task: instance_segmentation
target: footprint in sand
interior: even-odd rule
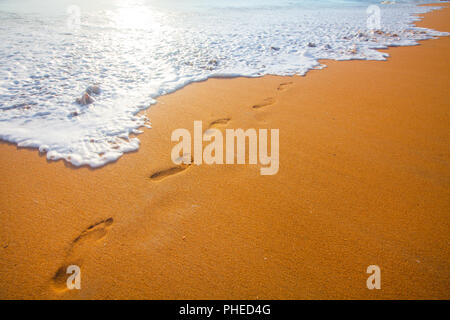
[[[182,163],[182,164],[171,167],[170,168],[157,171],[150,175],[150,179],[154,181],[159,181],[169,177],[177,174],[187,169],[191,166],[194,161],[192,156],[188,154],[186,154],[182,157],[190,157],[191,159],[191,163],[189,164]],[[180,160],[184,158],[182,158],[177,159]]]
[[[289,89],[293,84],[293,82],[284,82],[286,83],[282,83],[278,86],[277,90],[280,91],[285,91]]]
[[[204,132],[203,134],[204,136],[208,136],[212,134],[215,131],[211,129],[218,129],[225,126],[229,123],[231,119],[229,118],[222,118],[211,122],[208,127]]]
[[[108,228],[113,224],[113,218],[109,218],[107,219],[90,226],[85,230],[76,238],[73,240],[72,245],[72,249],[74,248],[73,247],[89,241],[96,241],[101,239],[105,236],[106,236]]]
[[[192,156],[191,158],[191,163],[189,164],[184,164],[178,165],[165,169],[156,171],[150,175],[150,179],[153,181],[160,181],[169,177],[173,176],[182,172],[189,168],[193,162]],[[210,123],[207,130],[203,133],[207,135],[209,129],[214,129],[223,126],[227,125],[231,119],[229,118],[222,118],[215,120]]]
[[[55,291],[59,293],[63,292],[68,291],[67,284],[67,280],[70,276],[70,274],[67,274],[67,268],[71,265],[75,265],[80,266],[80,261],[76,261],[69,264],[66,264],[60,267],[55,274],[52,279],[52,286],[54,290]]]
[[[210,123],[209,127],[207,128],[209,129],[227,125],[228,123],[231,119],[229,118],[220,118],[222,119],[218,119]]]
[[[264,99],[262,102],[255,105],[251,108],[258,109],[272,105],[275,103],[275,99],[271,97]]]
[[[183,165],[176,166],[153,173],[150,177],[150,179],[155,181],[159,181],[171,176],[179,173],[187,169],[191,164],[181,164]]]
[[[80,254],[83,248],[87,247],[87,249],[97,241],[103,239],[107,234],[108,230],[113,224],[114,220],[111,217],[90,226],[82,232],[72,242],[64,262],[62,266],[57,270],[52,278],[52,284],[55,291],[59,292],[63,292],[68,290],[66,283],[67,280],[70,275],[66,273],[68,266],[73,265],[81,266],[82,260]]]

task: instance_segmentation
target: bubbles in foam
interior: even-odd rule
[[[406,3],[381,6],[381,30],[368,30],[366,6],[344,1],[347,5],[308,7],[305,3],[313,5],[322,2],[276,2],[268,0],[253,6],[239,7],[236,2],[229,6],[215,6],[210,1],[178,8],[152,7],[142,1],[114,4],[98,2],[95,8],[85,8],[86,2],[77,4],[76,28],[68,28],[66,8],[50,10],[37,14],[11,10],[0,11],[0,138],[23,147],[37,148],[51,160],[63,159],[77,166],[85,165],[99,167],[120,158],[124,153],[137,150],[139,145],[138,135],[142,126],[150,127],[149,119],[137,114],[152,104],[158,96],[172,92],[190,83],[213,77],[243,76],[256,77],[268,74],[287,75],[304,75],[309,69],[320,68],[319,59],[349,60],[354,59],[386,60],[387,54],[375,50],[389,46],[416,45],[417,41],[445,34],[430,30],[412,27],[413,14],[422,13],[432,9]]]

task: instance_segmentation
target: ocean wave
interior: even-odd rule
[[[37,148],[51,160],[63,159],[77,166],[99,167],[116,160],[124,154],[139,149],[139,140],[135,136],[143,126],[150,127],[150,120],[137,114],[156,102],[156,97],[173,92],[193,82],[205,80],[212,77],[257,77],[269,74],[282,75],[305,75],[309,70],[324,67],[319,63],[319,59],[349,60],[353,59],[386,60],[389,55],[376,50],[394,46],[418,45],[418,41],[448,34],[432,30],[414,27],[417,15],[433,9],[409,3],[379,5],[381,16],[381,29],[369,30],[367,26],[367,2],[339,1],[339,5],[308,6],[306,2],[288,1],[284,5],[270,6],[271,1],[237,10],[236,5],[214,6],[200,1],[187,9],[168,10],[167,4],[161,7],[136,0],[114,6],[110,4],[93,8],[85,7],[85,1],[63,13],[55,9],[43,12],[21,12],[14,8],[0,7],[0,138],[23,147]],[[72,22],[73,14],[80,13]],[[93,86],[99,89],[92,92]]]

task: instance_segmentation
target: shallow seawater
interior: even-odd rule
[[[0,139],[15,143],[21,146],[38,148],[53,160],[64,159],[76,166],[85,165],[98,167],[117,159],[125,153],[139,148],[139,138],[130,138],[130,134],[138,134],[143,126],[150,126],[150,120],[136,114],[149,107],[157,97],[174,91],[190,83],[213,77],[228,77],[239,76],[256,77],[268,74],[285,75],[303,75],[310,69],[322,67],[317,59],[355,59],[385,60],[388,56],[375,50],[389,46],[416,45],[419,40],[445,35],[436,31],[412,27],[416,15],[432,9],[417,6],[418,1],[398,1],[394,4],[380,4],[380,1],[317,0],[251,0],[242,5],[242,1],[180,0],[118,0],[114,1],[60,0],[0,0]],[[367,23],[377,12],[367,8],[376,3],[380,11],[380,32],[371,31]],[[88,88],[94,103],[82,104],[77,102]]]

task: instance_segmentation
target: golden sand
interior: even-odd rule
[[[424,41],[420,46],[388,49],[391,56],[387,62],[356,61],[342,62],[326,61],[327,70],[309,72],[306,77],[287,77],[268,76],[256,79],[213,79],[191,85],[173,94],[162,97],[147,113],[154,125],[140,136],[141,149],[101,169],[74,168],[62,162],[49,162],[35,150],[21,149],[6,143],[0,144],[0,298],[51,299],[135,298],[156,299],[345,299],[450,298],[449,242],[450,140],[450,37]],[[260,176],[259,165],[192,165],[182,169],[172,169],[170,133],[177,128],[192,129],[194,119],[219,128],[280,128],[280,170],[276,176]],[[450,32],[450,8],[428,14],[419,25]],[[82,273],[81,290],[66,290],[64,269],[71,264],[80,265]],[[366,268],[373,264],[381,267],[381,290],[368,290]]]

